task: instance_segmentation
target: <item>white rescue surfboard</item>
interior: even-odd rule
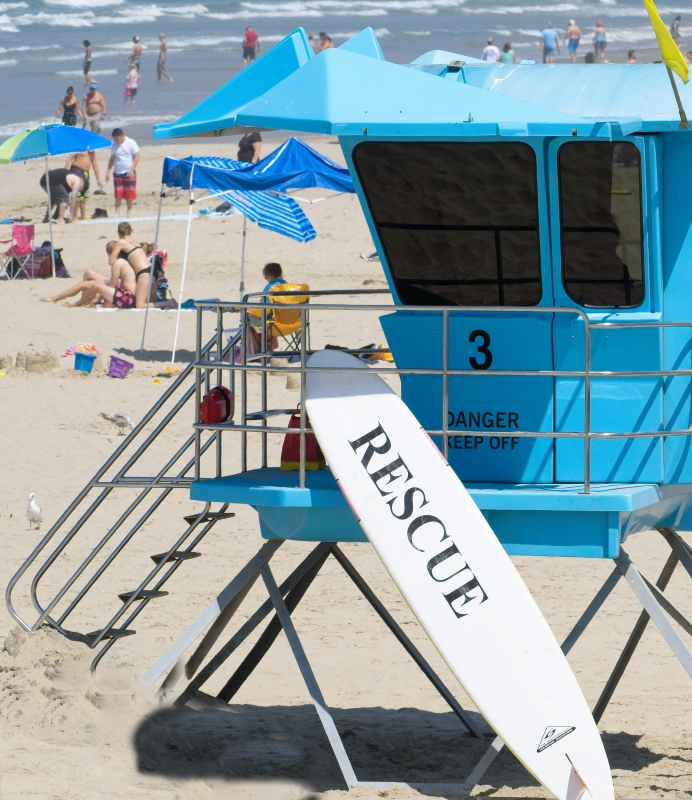
[[[316,352],[308,361],[310,367],[353,368],[347,373],[308,373],[306,411],[330,467],[361,526],[425,630],[484,717],[524,766],[559,800],[576,800],[585,791],[596,800],[614,800],[610,769],[601,738],[579,686],[549,626],[512,563],[468,492],[409,409],[384,381],[355,358],[338,350]]]

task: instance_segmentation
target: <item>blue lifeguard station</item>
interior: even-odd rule
[[[644,609],[593,712],[601,717],[651,617],[691,678],[692,654],[672,621],[692,635],[692,623],[663,592],[679,562],[692,578],[692,550],[678,532],[692,527],[692,324],[688,307],[692,286],[692,206],[686,200],[692,177],[692,132],[683,125],[664,65],[493,65],[445,51],[430,51],[406,66],[388,63],[369,28],[340,47],[314,56],[305,32],[300,28],[177,122],[155,126],[155,139],[210,136],[274,128],[338,136],[395,304],[367,309],[381,310],[381,323],[401,381],[401,396],[439,445],[509,554],[613,559],[616,567],[562,646],[567,653],[623,575]],[[247,633],[233,640],[201,667],[258,573],[271,597],[255,625],[275,608],[277,625],[253,650],[217,697],[228,703],[283,628],[287,634],[349,787],[358,782],[289,617],[327,556],[333,554],[471,732],[481,732],[412,645],[337,545],[366,539],[328,470],[309,471],[305,465],[306,417],[301,412],[301,469],[289,473],[268,462],[267,436],[287,434],[287,427],[269,424],[292,410],[267,405],[267,371],[297,370],[274,365],[264,323],[260,353],[246,358],[246,314],[236,335],[225,339],[223,316],[240,306],[267,316],[266,297],[250,295],[243,304],[203,301],[217,309],[214,339],[204,344],[200,303],[196,358],[44,539],[7,589],[10,611],[30,631],[46,620],[92,647],[105,643],[95,664],[160,591],[170,571],[192,556],[194,544],[237,503],[256,508],[265,545],[218,597],[216,602],[147,673],[142,683],[153,686],[212,625],[184,667],[190,683],[176,702],[187,702],[222,665]],[[41,616],[30,626],[12,608],[11,589],[90,490],[143,486],[127,475],[140,450],[113,479],[103,477],[178,387],[194,379],[184,398],[199,402],[212,385],[231,385],[240,404],[235,419],[208,426],[196,418],[187,447],[195,450],[187,467],[174,478],[164,471],[145,486],[184,489],[206,506],[138,588],[123,596],[123,607],[101,630],[84,635],[63,626],[76,601],[57,619],[51,615],[65,594],[42,606],[34,589],[62,546],[38,572],[31,595]],[[657,582],[647,579],[621,547],[631,534],[658,530],[671,551]],[[315,551],[278,587],[267,565],[273,553],[286,540],[316,541]],[[346,312],[336,292],[311,292],[311,303],[298,305],[304,324],[319,310]],[[222,474],[221,436],[240,441],[240,472]],[[246,383],[250,372],[261,374],[260,407],[252,408]],[[463,786],[470,791],[501,746],[497,741]],[[308,346],[303,344],[286,355],[298,358],[303,400]],[[258,468],[249,468],[255,438],[259,438]],[[174,668],[162,686],[169,691],[181,675]],[[680,85],[681,102],[692,105],[692,91]],[[217,453],[209,470],[202,465],[206,452]]]

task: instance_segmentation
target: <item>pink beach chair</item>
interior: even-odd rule
[[[11,244],[10,248],[0,257],[0,268],[10,280],[23,276],[27,278],[38,277],[34,274],[34,248],[33,244],[34,234],[34,225],[13,224],[12,229],[12,239],[6,240],[0,240],[0,244]]]

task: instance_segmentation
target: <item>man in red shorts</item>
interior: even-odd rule
[[[139,148],[136,142],[125,135],[121,128],[116,128],[112,132],[113,143],[111,147],[111,155],[105,180],[109,183],[111,172],[113,172],[115,196],[115,216],[119,217],[122,200],[126,200],[127,210],[127,217],[131,216],[132,206],[136,196],[136,169],[139,159]]]
[[[245,31],[243,42],[243,54],[244,68],[251,62],[255,60],[259,51],[259,43],[258,34],[253,30],[251,26],[248,26]]]

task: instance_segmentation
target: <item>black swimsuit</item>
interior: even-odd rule
[[[64,106],[63,119],[63,123],[68,126],[76,127],[77,119],[77,105],[75,102],[74,104],[66,105]]]
[[[133,249],[126,253],[122,249],[119,254],[119,258],[123,258],[129,262],[129,255],[137,250],[142,249],[139,245],[132,248]],[[151,267],[147,267],[135,273],[136,282],[141,274],[151,274]]]

